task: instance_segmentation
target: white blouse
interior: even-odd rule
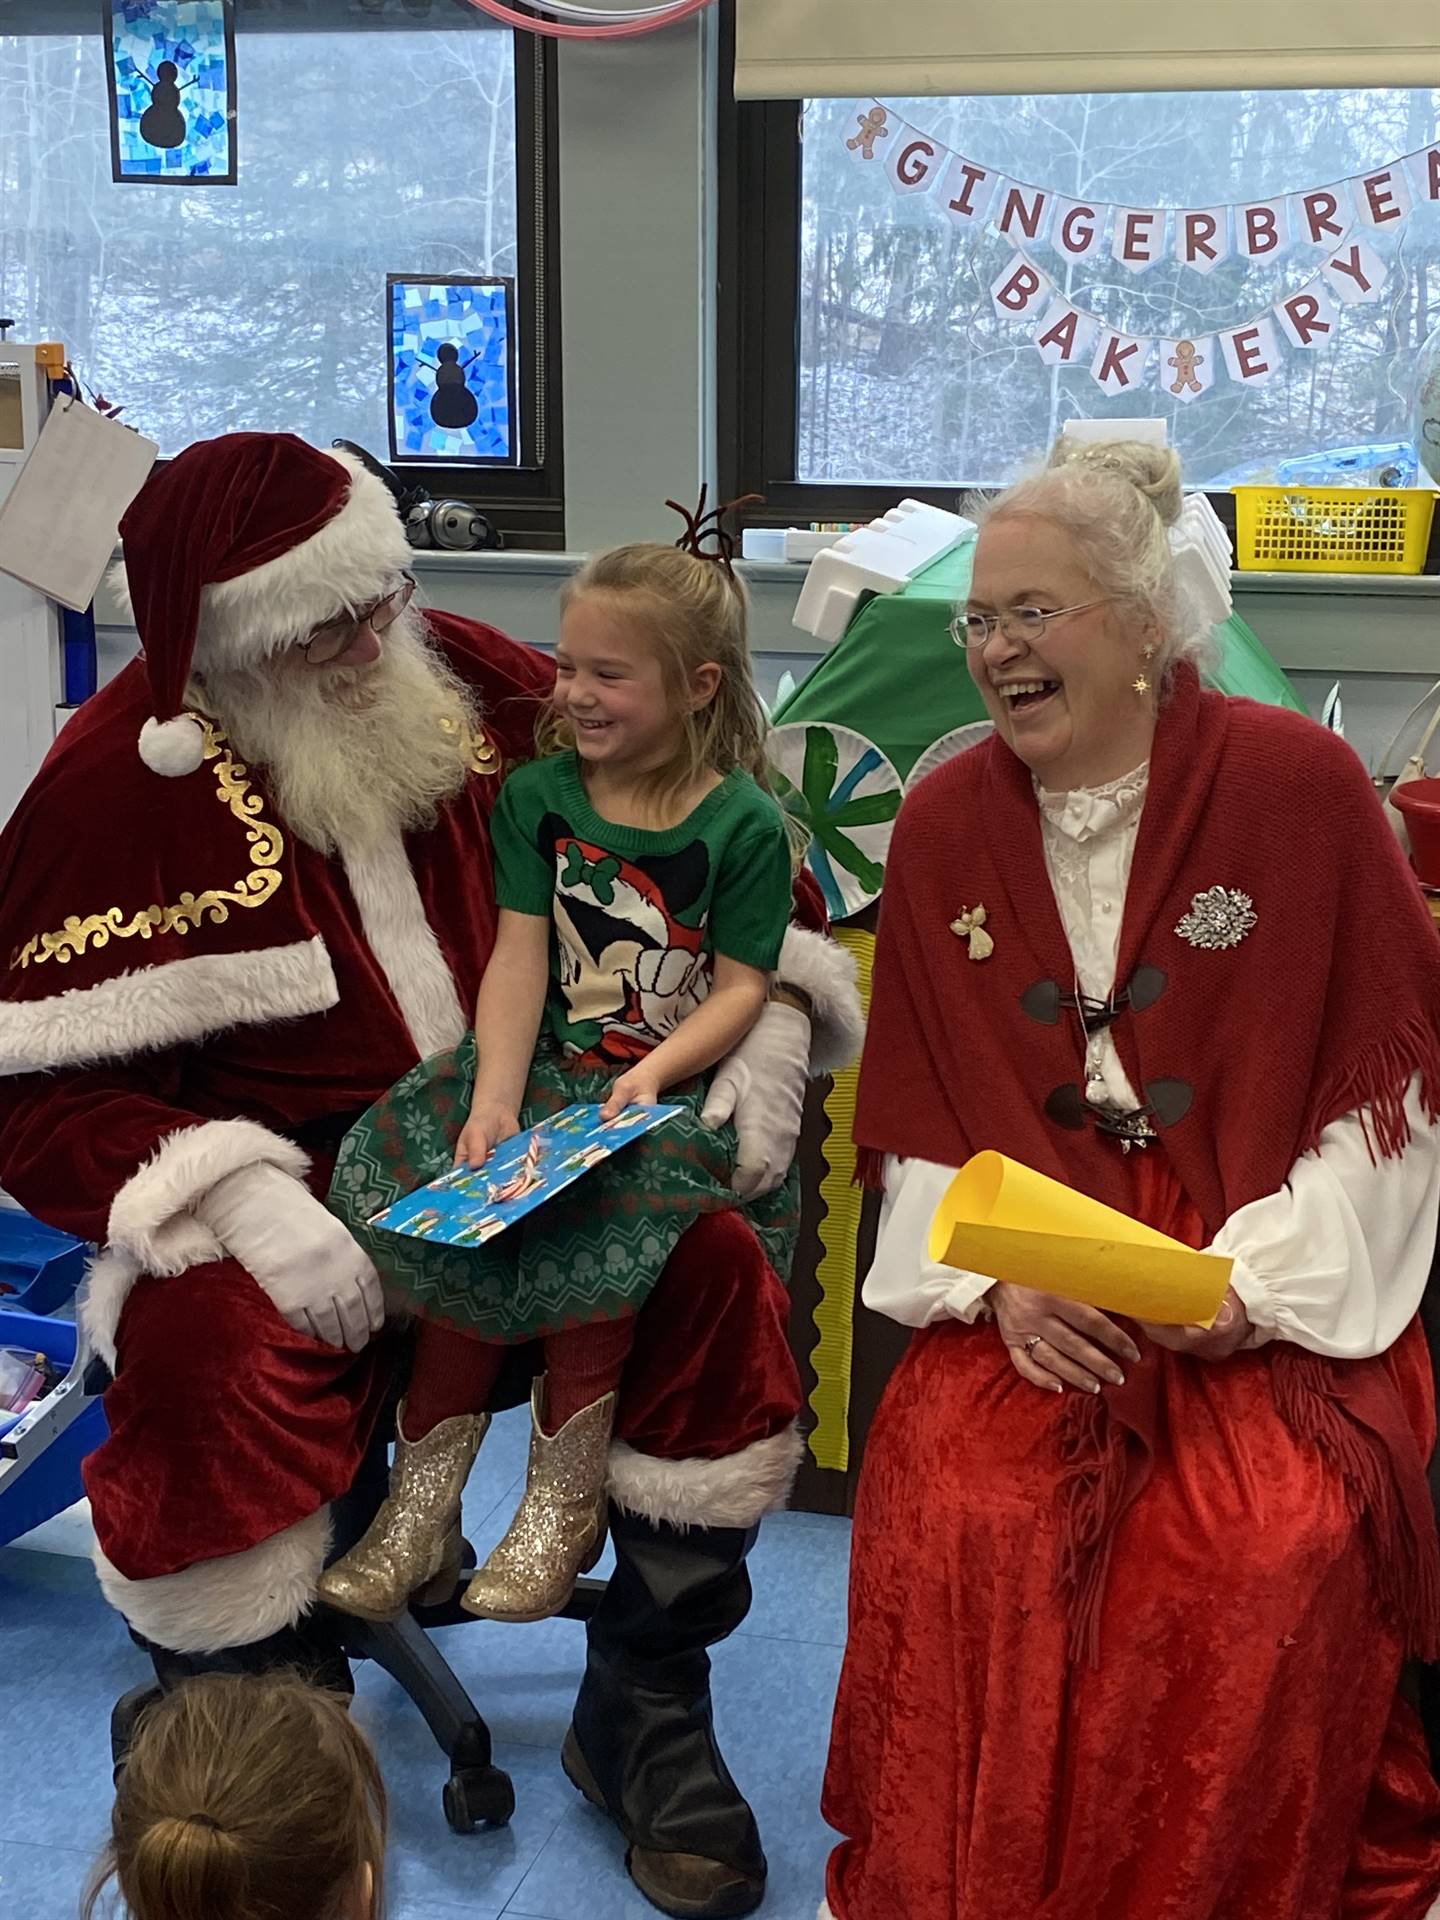
[[[1300,1157],[1282,1189],[1242,1207],[1225,1222],[1209,1249],[1234,1259],[1232,1282],[1255,1328],[1252,1345],[1280,1337],[1334,1358],[1362,1358],[1387,1350],[1414,1315],[1428,1278],[1440,1214],[1440,1132],[1422,1110],[1417,1079],[1406,1098],[1412,1138],[1401,1156],[1373,1163],[1358,1114],[1347,1115],[1324,1130],[1316,1149]],[[1147,766],[1103,787],[1055,794],[1038,789],[1046,862],[1074,961],[1078,987],[1089,999],[1106,1000],[1112,988],[1125,898],[1148,781]],[[970,1322],[989,1311],[983,1299],[995,1280],[933,1263],[927,1258],[931,1218],[956,1170],[927,1162],[890,1159],[875,1259],[862,1289],[866,1305],[904,1324],[921,1328],[945,1317]],[[1087,1098],[1124,1110],[1139,1106],[1110,1033],[1103,1029],[1089,1039],[1085,1065]]]

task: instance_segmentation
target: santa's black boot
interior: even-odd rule
[[[755,1911],[764,1897],[767,1867],[754,1818],[716,1744],[709,1684],[709,1648],[732,1634],[750,1610],[751,1588],[745,1561],[757,1529],[679,1529],[650,1523],[611,1507],[616,1569],[588,1629],[588,1664],[562,1758],[572,1783],[613,1821],[627,1842],[627,1868],[635,1884],[660,1910],[681,1920],[732,1920]]]

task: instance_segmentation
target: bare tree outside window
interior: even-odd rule
[[[380,450],[386,443],[387,274],[515,274],[517,239],[513,36],[497,31],[398,28],[381,32],[243,33],[238,45],[240,185],[231,189],[112,184],[102,35],[0,35],[0,310],[17,318],[19,337],[60,339],[79,372],[170,454],[198,438],[238,429],[291,430],[319,444],[344,436]]]
[[[988,289],[1014,252],[1007,239],[955,230],[937,194],[897,196],[881,168],[854,165],[843,142],[870,101],[811,101],[805,116],[797,480],[921,484],[1005,481],[1049,443],[1067,418],[1147,415],[1165,418],[1193,483],[1222,481],[1308,453],[1408,440],[1414,353],[1440,321],[1440,206],[1420,204],[1397,237],[1365,232],[1391,270],[1380,302],[1346,309],[1328,351],[1285,350],[1281,368],[1264,388],[1241,390],[1221,375],[1212,391],[1185,406],[1161,389],[1154,355],[1141,390],[1109,399],[1083,366],[1046,368],[1032,344],[1033,322],[1010,325],[995,318]],[[1070,198],[1137,207],[1201,207],[1273,198],[1349,178],[1437,140],[1440,90],[890,99],[894,114],[975,162]],[[1130,336],[1185,339],[1244,322],[1310,279],[1324,253],[1297,245],[1280,263],[1234,258],[1206,277],[1169,259],[1133,276],[1104,256],[1076,265],[1039,246],[1030,251],[1066,297]]]

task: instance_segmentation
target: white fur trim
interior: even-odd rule
[[[458,1044],[468,1026],[451,970],[426,916],[402,836],[394,830],[380,844],[364,848],[341,846],[340,855],[361,919],[365,939],[387,979],[421,1059]]]
[[[253,664],[288,645],[346,609],[373,602],[409,563],[411,552],[391,491],[347,452],[326,449],[327,454],[351,473],[351,493],[333,518],[299,546],[243,576],[204,587],[193,665],[201,677],[207,667],[231,668]],[[134,612],[122,557],[110,570],[107,585],[125,612]]]
[[[149,770],[164,777],[179,777],[195,772],[203,764],[205,755],[205,735],[200,725],[188,715],[180,715],[164,721],[151,717],[141,727],[138,744],[140,758]]]
[[[139,1271],[173,1276],[196,1264],[222,1257],[221,1244],[190,1210],[222,1177],[256,1163],[272,1165],[300,1180],[309,1168],[309,1157],[291,1141],[254,1122],[238,1119],[209,1121],[171,1133],[113,1197],[108,1220],[107,1247],[129,1256]]]
[[[93,1560],[104,1596],[136,1632],[156,1645],[178,1653],[199,1653],[249,1645],[294,1625],[311,1608],[330,1544],[329,1508],[323,1509],[242,1553],[196,1564],[174,1574],[141,1580],[127,1579],[97,1547]]]
[[[333,518],[297,547],[241,577],[204,588],[194,660],[195,672],[253,664],[295,642],[318,625],[350,609],[370,603],[387,590],[413,557],[394,499],[386,485],[345,451],[326,450],[351,476],[350,494]]]
[[[621,1441],[613,1443],[609,1455],[609,1494],[618,1506],[651,1522],[678,1526],[747,1528],[786,1505],[803,1452],[803,1441],[797,1428],[791,1427],[718,1460],[690,1459],[671,1461],[643,1454]]]
[[[827,1900],[822,1899],[817,1914],[816,1920],[837,1920]]]
[[[129,1294],[141,1272],[140,1264],[131,1256],[117,1249],[105,1249],[89,1266],[86,1285],[79,1302],[79,1317],[92,1346],[113,1374],[117,1364],[117,1344],[119,1320]]]
[[[776,978],[803,990],[813,1002],[811,1073],[816,1077],[851,1066],[863,1046],[865,1022],[855,978],[855,960],[846,950],[824,935],[792,925],[786,932]]]
[[[87,1065],[201,1040],[214,1033],[245,1025],[260,1025],[326,1010],[338,1003],[338,989],[324,940],[318,935],[307,942],[232,954],[200,955],[120,975],[88,989],[72,989],[37,1001],[0,1004],[0,1075]]]

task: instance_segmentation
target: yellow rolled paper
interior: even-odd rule
[[[1198,1251],[997,1152],[976,1154],[956,1175],[935,1214],[930,1237],[931,1260],[1156,1324],[1210,1326],[1229,1286],[1232,1260]]]

